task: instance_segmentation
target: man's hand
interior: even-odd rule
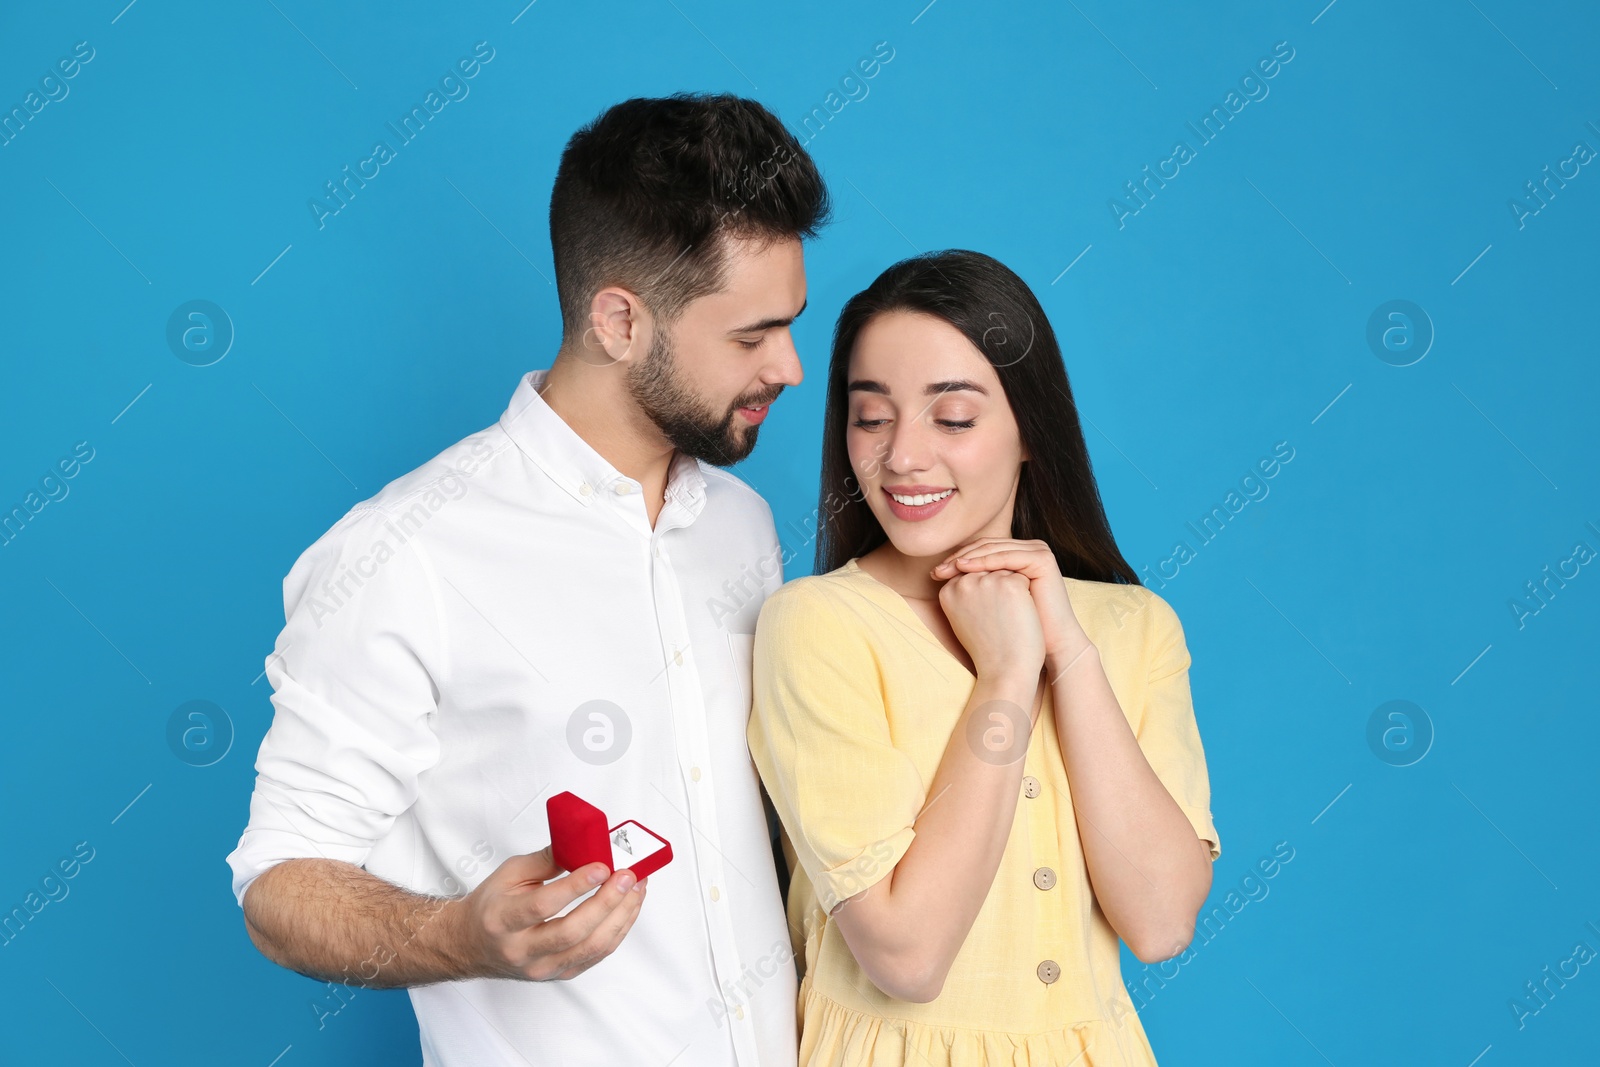
[[[539,852],[509,858],[460,902],[460,931],[488,975],[539,981],[569,979],[589,969],[616,949],[640,912],[648,879],[636,883],[633,874],[623,869],[608,877],[605,863],[590,863],[562,878],[548,846]],[[556,917],[564,908],[594,888],[593,895],[566,914]]]
[[[564,877],[547,849],[508,859],[467,896],[452,898],[415,894],[344,861],[295,858],[275,864],[252,882],[243,901],[247,932],[260,951],[275,963],[310,977],[368,988],[408,988],[440,982],[490,977],[535,980],[568,979],[584,971],[614,951],[637,917],[645,894],[644,881],[635,885],[631,873],[620,872],[607,879],[604,863],[591,863]],[[557,914],[598,885],[592,896],[564,915]]]

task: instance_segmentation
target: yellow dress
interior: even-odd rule
[[[850,561],[832,572],[792,580],[766,601],[759,616],[753,664],[753,710],[747,735],[756,766],[781,819],[792,878],[786,907],[796,957],[803,962],[799,999],[800,1067],[1150,1067],[1157,1062],[1121,980],[1118,939],[1092,894],[1047,691],[1027,752],[1016,816],[993,885],[937,999],[922,1004],[883,995],[862,972],[825,906],[863,891],[889,873],[910,846],[930,782],[976,681],[900,596]],[[1150,765],[1217,858],[1221,845],[1209,809],[1209,782],[1187,681],[1190,659],[1178,618],[1166,601],[1146,587],[1065,579],[1075,613],[1098,650],[1108,679]]]

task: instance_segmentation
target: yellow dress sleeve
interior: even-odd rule
[[[1188,674],[1191,661],[1180,621],[1169,603],[1150,590],[1150,608],[1153,612],[1152,640],[1146,655],[1147,678],[1145,702],[1136,737],[1149,764],[1192,824],[1198,836],[1207,842],[1213,862],[1220,856],[1221,844],[1210,810],[1210,789],[1205,757],[1192,703]]]
[[[766,600],[758,618],[753,661],[753,705],[747,734],[752,756],[796,854],[826,912],[889,875],[909,847],[915,833],[913,824],[925,800],[926,786],[910,757],[894,746],[870,623],[846,599],[811,578],[794,581]]]

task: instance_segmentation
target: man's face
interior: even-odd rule
[[[746,458],[755,447],[759,425],[783,387],[800,383],[804,374],[788,327],[806,305],[802,244],[793,237],[764,242],[741,238],[726,238],[727,287],[690,302],[670,326],[655,323],[646,359],[628,366],[627,383],[631,396],[678,450],[717,466],[727,466]]]

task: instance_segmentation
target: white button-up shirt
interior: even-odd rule
[[[616,952],[573,979],[548,983],[486,978],[411,988],[427,1067],[678,1065],[682,1067],[787,1067],[796,1061],[796,975],[758,779],[746,743],[753,633],[762,601],[782,583],[782,553],[768,505],[737,477],[678,452],[672,464],[664,504],[652,529],[639,483],[619,473],[554,412],[537,393],[547,370],[522,378],[503,416],[356,506],[301,555],[284,581],[286,624],[266,665],[276,714],[259,750],[248,825],[229,861],[239,902],[254,877],[282,859],[322,857],[345,861],[417,893],[460,896],[512,855],[537,851],[550,841],[544,801],[567,789],[602,809],[611,825],[634,819],[671,842],[673,859],[651,877],[642,911]]]

